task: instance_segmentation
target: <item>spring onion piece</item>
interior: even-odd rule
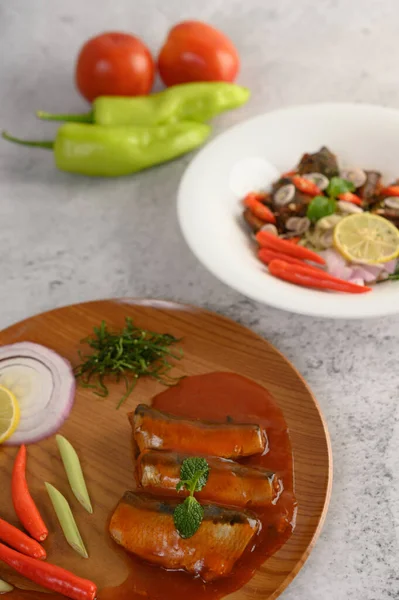
[[[64,534],[67,541],[74,550],[84,558],[88,558],[88,555],[75,520],[68,502],[64,496],[53,486],[46,482],[45,485]]]
[[[11,592],[14,588],[13,586],[4,581],[0,579],[0,594],[5,594],[3,593]]]
[[[91,503],[79,458],[75,450],[69,441],[61,435],[56,435],[56,440],[69,483],[75,496],[82,506],[91,514],[93,513],[93,509]]]
[[[20,408],[20,420],[17,431],[4,443],[10,445],[18,445],[36,442],[55,433],[70,413],[74,400],[76,383],[70,363],[55,352],[44,346],[29,342],[21,342],[0,347],[0,384],[10,390],[17,398]]]

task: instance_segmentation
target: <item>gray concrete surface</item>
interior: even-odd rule
[[[307,378],[325,413],[331,433],[335,465],[335,478],[331,507],[323,533],[305,567],[283,595],[284,600],[387,600],[399,597],[399,470],[398,345],[399,317],[359,322],[329,322],[286,314],[248,300],[226,287],[205,271],[187,249],[177,226],[175,203],[177,185],[190,157],[130,178],[106,181],[63,174],[55,171],[50,154],[2,144],[0,150],[0,327],[52,307],[91,299],[118,296],[149,296],[184,301],[213,309],[251,327],[275,344]],[[201,0],[164,0],[96,2],[92,0],[1,0],[0,5],[0,126],[22,136],[53,136],[56,126],[35,121],[35,109],[80,111],[87,107],[72,85],[74,59],[81,43],[89,36],[108,29],[131,31],[143,38],[155,52],[171,24],[183,18],[200,18],[220,27],[235,40],[242,57],[241,82],[253,89],[253,101],[244,108],[218,120],[217,132],[245,118],[279,106],[323,100],[364,101],[399,107],[398,25],[399,3],[395,0]]]

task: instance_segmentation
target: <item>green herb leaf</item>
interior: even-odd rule
[[[330,198],[325,196],[315,196],[308,206],[307,212],[307,216],[312,222],[316,222],[322,218],[335,213],[336,209],[336,202],[334,198]]]
[[[193,496],[188,496],[184,502],[176,507],[174,511],[174,523],[177,530],[182,538],[188,538],[193,536],[198,529],[203,519],[204,512],[202,507],[199,503]]]
[[[177,506],[174,512],[174,518],[175,526],[182,538],[191,537],[198,530],[203,518],[203,509],[199,503],[194,497],[194,493],[200,491],[206,485],[209,474],[209,466],[205,458],[197,457],[191,457],[184,460],[181,466],[180,475],[180,480],[176,486],[177,492],[185,488],[190,494],[183,503]]]
[[[200,491],[207,483],[209,472],[209,467],[205,458],[194,457],[188,458],[183,461],[180,472],[180,481],[177,485],[178,492],[183,486],[192,494],[195,492]]]
[[[326,192],[330,196],[334,198],[341,194],[349,192],[353,192],[355,189],[355,185],[351,182],[347,180],[343,179],[339,177],[332,177]]]
[[[180,378],[172,378],[169,373],[173,366],[169,359],[180,360],[183,352],[175,353],[170,350],[169,346],[180,340],[169,334],[162,334],[142,329],[134,325],[132,319],[126,317],[125,326],[121,331],[112,332],[103,320],[99,327],[93,329],[94,335],[88,337],[81,341],[87,344],[94,351],[88,355],[79,353],[82,363],[75,368],[75,376],[80,379],[82,386],[94,389],[94,393],[101,397],[107,397],[109,392],[104,381],[105,377],[113,377],[117,382],[123,379],[126,389],[117,406],[118,409],[131,393],[135,386],[139,377],[148,376],[157,380],[165,385],[174,385]]]

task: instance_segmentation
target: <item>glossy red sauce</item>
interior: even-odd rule
[[[262,528],[253,545],[247,549],[229,576],[206,584],[199,578],[195,578],[183,572],[169,571],[150,565],[131,555],[126,554],[126,558],[129,562],[130,573],[128,578],[121,586],[100,591],[99,600],[142,600],[143,596],[155,600],[176,600],[190,598],[190,600],[216,600],[241,587],[252,577],[257,568],[290,537],[295,521],[296,504],[293,489],[293,478],[291,446],[287,427],[282,413],[268,391],[251,380],[235,374],[225,373],[210,373],[210,374],[188,377],[182,380],[177,386],[169,388],[154,398],[152,404],[156,408],[176,415],[223,422],[230,419],[240,422],[258,423],[266,427],[269,443],[269,450],[266,455],[250,457],[241,461],[246,464],[260,466],[277,472],[283,481],[284,489],[276,505],[260,511],[254,511],[261,520]],[[291,524],[282,532],[277,531],[277,526],[283,516]]]
[[[195,578],[185,572],[169,571],[153,566],[126,552],[111,541],[104,523],[104,535],[114,551],[122,555],[129,568],[129,576],[121,586],[99,590],[98,600],[143,600],[143,597],[153,600],[216,600],[242,587],[253,575],[259,566],[290,537],[295,521],[296,505],[293,489],[293,478],[291,446],[287,427],[282,413],[267,390],[249,379],[231,373],[212,373],[183,379],[177,386],[169,388],[154,398],[152,403],[155,408],[181,416],[224,422],[230,419],[240,422],[258,423],[264,426],[268,434],[269,452],[263,456],[255,456],[239,461],[246,464],[263,467],[275,471],[283,481],[284,489],[276,505],[260,511],[253,510],[261,520],[262,528],[253,545],[247,549],[229,576],[206,584],[199,578]],[[8,600],[63,600],[58,594],[16,590],[6,596]],[[284,531],[279,533],[276,528],[283,515],[291,525]]]

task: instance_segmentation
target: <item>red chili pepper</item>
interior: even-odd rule
[[[46,588],[66,596],[74,600],[94,600],[97,593],[97,587],[93,582],[79,577],[68,571],[60,567],[24,555],[11,549],[0,543],[0,560],[28,579]]]
[[[259,199],[261,197],[265,199],[266,195],[261,196],[261,195],[256,193],[250,192],[244,199],[244,204],[255,216],[264,221],[270,223],[276,223],[276,218],[268,207],[261,203]]]
[[[339,200],[355,204],[355,205],[362,206],[362,199],[358,196],[355,194],[351,192],[346,192],[338,195]]]
[[[309,195],[314,196],[322,194],[322,192],[318,186],[312,181],[300,176],[296,175],[292,177],[292,181],[296,188],[301,192]]]
[[[302,260],[281,252],[278,252],[265,247],[259,249],[258,253],[258,257],[261,261],[267,265],[269,265],[271,261],[280,260],[290,264],[306,266],[310,269],[313,269],[317,271],[321,271],[319,267],[309,265]]]
[[[297,245],[273,235],[266,231],[259,231],[256,235],[256,239],[261,247],[266,247],[279,253],[287,254],[296,258],[307,260],[324,265],[325,261],[320,255],[304,247]]]
[[[46,552],[40,544],[12,525],[0,518],[0,540],[1,540],[13,548],[26,555],[38,559],[46,559]]]
[[[296,175],[297,173],[297,171],[293,170],[286,172],[282,174],[280,178],[290,178]]]
[[[287,240],[290,243],[294,244],[298,244],[301,239],[301,237],[293,237],[291,238],[287,238],[286,242]]]
[[[393,185],[381,189],[379,194],[383,194],[387,196],[392,196],[399,197],[399,185]]]
[[[247,194],[244,199],[244,204],[248,197],[251,197],[261,202],[270,196],[268,193],[264,192],[260,192],[252,191]]]
[[[26,479],[26,448],[23,444],[19,450],[14,463],[12,474],[12,499],[15,511],[21,523],[31,536],[38,541],[44,541],[48,535],[48,530],[30,494]]]
[[[317,288],[343,292],[348,293],[364,293],[372,290],[370,287],[362,286],[334,277],[323,271],[315,268],[311,268],[307,265],[302,266],[290,264],[281,260],[272,260],[268,267],[271,274],[276,277],[295,284],[306,287]]]

